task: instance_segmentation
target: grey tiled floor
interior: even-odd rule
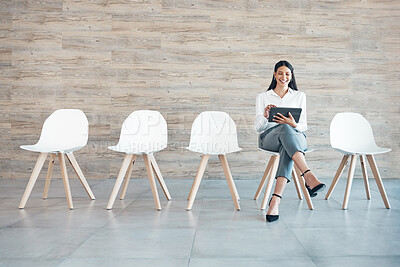
[[[18,204],[27,183],[26,179],[0,179],[0,266],[208,266],[400,266],[400,179],[389,179],[383,180],[393,209],[385,209],[374,181],[370,180],[372,199],[366,200],[362,179],[354,179],[348,210],[341,210],[346,179],[340,180],[331,198],[325,201],[323,194],[313,199],[315,209],[310,212],[305,201],[297,198],[293,182],[288,185],[280,206],[280,220],[273,223],[265,223],[265,212],[259,209],[262,197],[256,201],[252,199],[260,180],[235,180],[241,199],[241,211],[235,211],[225,180],[206,180],[202,182],[192,211],[186,211],[186,198],[193,180],[165,180],[174,200],[167,202],[159,187],[163,211],[156,211],[147,178],[131,180],[125,201],[117,199],[111,212],[104,209],[116,179],[98,180],[88,180],[96,197],[94,201],[90,201],[78,180],[71,179],[72,192],[75,209],[71,211],[67,207],[62,181],[58,178],[52,181],[48,200],[41,199],[44,181],[39,179],[25,209],[19,211]],[[322,180],[329,185],[331,180]]]

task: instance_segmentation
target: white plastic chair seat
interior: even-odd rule
[[[162,150],[167,147],[167,124],[160,112],[151,110],[139,110],[131,113],[124,121],[122,127],[119,141],[117,145],[107,147],[111,150],[118,152],[129,154],[134,154],[138,155],[143,154],[151,154]]]
[[[391,149],[389,148],[383,148],[375,146],[376,147],[368,147],[356,149],[348,148],[349,149],[343,148],[337,148],[333,147],[333,149],[341,153],[348,155],[370,155],[386,153],[391,151]]]
[[[76,151],[84,147],[84,146],[73,147],[53,146],[48,145],[44,144],[36,144],[34,145],[21,145],[20,148],[28,151],[46,153],[55,153],[59,152],[63,153],[67,153],[71,152]]]
[[[391,149],[378,147],[375,142],[371,126],[370,124],[361,114],[349,112],[344,112],[342,113],[337,113],[331,121],[330,130],[330,141],[333,149],[347,155],[369,155],[385,153],[391,151]]]
[[[224,155],[226,154],[240,151],[241,149],[238,145],[236,125],[232,118],[227,113],[219,111],[207,111],[200,113],[193,123],[191,131],[190,143],[188,147],[185,148],[190,151],[208,155]]]
[[[72,152],[80,149],[86,146],[88,138],[88,121],[83,111],[76,109],[59,109],[52,113],[45,121],[43,125],[41,135],[38,142],[33,145],[21,145],[20,148],[29,151],[47,153],[58,153],[56,152],[67,153]]]

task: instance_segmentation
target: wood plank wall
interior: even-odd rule
[[[201,156],[184,150],[189,141],[191,123],[200,112],[207,110],[227,111],[237,124],[239,142],[243,152],[227,155],[235,179],[261,178],[266,163],[264,154],[257,151],[257,138],[253,125],[256,93],[264,91],[270,82],[274,64],[281,59],[289,60],[294,66],[298,85],[307,95],[309,128],[308,143],[317,150],[307,156],[310,166],[320,178],[332,178],[342,156],[329,147],[329,124],[335,113],[346,111],[360,112],[371,122],[378,145],[393,148],[392,152],[376,157],[383,178],[399,178],[399,102],[400,0],[371,1],[363,0],[308,1],[302,0],[267,1],[257,0],[120,0],[68,0],[16,1],[0,0],[0,147],[0,178],[28,178],[35,163],[37,154],[18,149],[21,144],[33,144],[38,140],[44,120],[55,110],[61,108],[80,108],[86,113],[90,124],[90,134],[88,146],[75,154],[87,178],[107,178],[117,176],[123,156],[107,150],[107,146],[117,142],[122,121],[133,111],[141,109],[158,109],[167,120],[169,131],[169,148],[156,155],[166,179],[193,178]],[[223,172],[216,156],[211,158],[204,177],[223,180]],[[141,178],[146,176],[143,163],[140,159],[132,177]],[[355,177],[361,177],[359,162]],[[61,177],[57,167],[54,175]]]

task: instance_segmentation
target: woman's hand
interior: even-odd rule
[[[287,124],[293,127],[294,129],[297,125],[295,121],[295,120],[290,112],[288,113],[289,117],[286,117],[281,114],[282,113],[278,113],[276,114],[278,115],[274,116],[273,121],[279,124]]]
[[[269,118],[269,114],[270,110],[272,107],[276,107],[276,105],[269,104],[271,105],[267,105],[265,108],[264,112],[264,116],[267,120]]]

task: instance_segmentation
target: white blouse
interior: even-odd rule
[[[307,129],[306,101],[306,96],[303,92],[292,90],[294,89],[289,88],[287,93],[282,98],[278,95],[272,90],[265,91],[258,94],[256,100],[256,111],[255,128],[257,132],[262,132],[278,124],[279,123],[273,122],[269,122],[264,116],[264,110],[266,106],[272,104],[278,107],[287,107],[302,108],[302,110],[296,129],[302,132],[306,131]]]

